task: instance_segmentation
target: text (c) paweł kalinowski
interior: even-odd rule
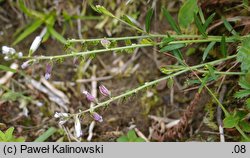
[[[40,146],[36,146],[20,145],[20,151],[21,155],[23,153],[87,153],[85,154],[92,153],[103,153],[104,149],[103,145],[85,146],[78,146],[78,147],[67,145],[52,145]]]

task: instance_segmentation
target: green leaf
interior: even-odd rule
[[[15,45],[22,41],[24,39],[39,28],[43,23],[43,21],[38,19],[39,20],[36,20],[28,27],[19,35],[18,36],[15,41],[14,41],[12,45]]]
[[[137,25],[133,23],[127,15],[124,15],[120,18],[130,25],[138,27],[137,26]]]
[[[241,88],[246,89],[250,89],[250,84],[246,79],[245,77],[240,77],[239,84],[241,87]]]
[[[203,54],[202,60],[205,61],[205,59],[206,59],[208,54],[212,48],[213,48],[216,43],[216,42],[213,41],[212,43],[211,41],[205,50]]]
[[[5,132],[5,136],[7,140],[8,141],[12,141],[10,140],[14,137],[13,136],[14,127],[12,127],[8,128]]]
[[[227,56],[227,51],[226,42],[224,34],[221,39],[221,41],[220,50],[224,58],[225,57]]]
[[[173,86],[174,84],[174,81],[172,77],[171,76],[168,80],[167,78],[167,85],[170,90]]]
[[[4,133],[0,130],[0,142],[6,142],[7,140]]]
[[[194,20],[197,27],[199,31],[202,35],[202,36],[206,38],[207,36],[206,32],[198,16],[196,15],[198,14],[194,14]]]
[[[175,39],[172,37],[164,37],[161,42],[160,45],[161,48],[166,45],[170,42],[174,41]]]
[[[127,136],[129,140],[129,141],[133,141],[136,140],[137,136],[134,130],[130,130],[129,132],[128,130]]]
[[[201,8],[200,9],[199,7],[198,12],[200,16],[201,21],[204,25],[205,21],[205,18]]]
[[[107,15],[111,17],[116,17],[104,7],[99,5],[97,5],[96,8],[96,10],[100,13]]]
[[[145,142],[145,140],[139,137],[137,138],[136,138],[135,142]]]
[[[231,128],[235,127],[238,123],[239,122],[239,118],[231,115],[228,116],[223,120],[224,128]]]
[[[209,76],[207,73],[205,77],[201,79],[201,84],[199,88],[198,93],[201,93],[202,90],[208,81]]]
[[[223,17],[222,18],[224,25],[229,32],[236,36],[238,36],[238,34],[233,28],[231,24]]]
[[[21,10],[23,12],[28,16],[32,18],[37,18],[42,19],[44,16],[44,14],[31,9],[26,7],[25,2],[24,4],[24,0],[18,0],[19,7]]]
[[[181,30],[180,29],[170,14],[167,10],[168,9],[166,9],[163,7],[162,6],[163,14],[169,23],[172,28],[177,34],[181,34]]]
[[[49,138],[51,136],[57,131],[57,129],[53,127],[50,127],[49,129],[36,139],[35,140],[34,142],[43,142]]]
[[[183,61],[183,56],[180,50],[178,49],[174,49],[176,50],[172,50],[173,55],[176,57],[179,63],[183,64],[182,59]]]
[[[153,15],[153,8],[151,8],[147,11],[146,15],[146,19],[145,22],[146,32],[148,33],[150,29],[151,20]]]
[[[194,12],[196,15],[199,9],[197,4],[197,0],[187,0],[182,6],[179,11],[178,16],[178,21],[181,27],[186,28],[193,22],[194,18]]]
[[[171,44],[166,46],[161,49],[160,48],[160,52],[167,52],[181,48],[187,46],[183,43],[178,43],[180,44]]]
[[[54,29],[53,27],[48,27],[48,31],[50,32],[51,36],[52,36],[60,42],[64,44],[68,43],[67,42],[67,40],[60,34],[55,30]]]
[[[0,69],[7,72],[9,71],[14,73],[18,71],[16,70],[3,65],[0,65]]]
[[[148,39],[142,39],[140,42],[140,44],[154,44],[154,43],[151,39],[147,38]]]
[[[250,132],[250,124],[244,120],[242,121],[241,122],[240,120],[239,125],[244,132]]]
[[[214,13],[210,15],[206,20],[203,26],[204,30],[206,31],[209,25],[213,20],[213,19],[216,14],[217,13]]]
[[[237,61],[241,62],[241,70],[245,72],[248,72],[250,69],[250,37],[245,38],[242,42],[241,45],[241,46],[238,47],[237,60]]]
[[[250,89],[246,89],[248,90],[241,90],[235,93],[234,96],[234,97],[238,98],[242,98],[247,96],[250,95]]]
[[[122,136],[118,138],[117,141],[118,142],[129,142],[129,140],[127,136]]]

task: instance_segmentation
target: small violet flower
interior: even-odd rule
[[[51,64],[47,64],[46,67],[45,79],[47,80],[50,79],[51,76],[52,66]]]
[[[94,119],[95,120],[99,122],[103,122],[103,120],[102,116],[95,112],[93,112],[92,115]]]
[[[83,91],[83,93],[86,97],[88,101],[93,102],[97,101],[96,100],[94,96],[88,92],[87,91]]]
[[[105,96],[111,96],[111,93],[104,85],[100,85],[99,88],[100,93]]]
[[[101,40],[101,43],[103,47],[108,48],[111,43],[110,41],[105,38]]]
[[[36,36],[36,37],[32,43],[29,51],[29,54],[33,54],[37,49],[41,43],[42,39],[42,37],[40,36]]]
[[[29,60],[25,62],[21,65],[22,70],[23,69],[26,69],[30,64],[30,60]]]

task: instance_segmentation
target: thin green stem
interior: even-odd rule
[[[132,39],[136,39],[151,38],[161,38],[168,37],[167,35],[159,34],[151,34],[149,35],[135,36],[121,37],[117,37],[105,38],[108,40],[112,41],[116,41]],[[179,39],[184,39],[189,38],[194,39],[198,38],[198,39],[215,40],[216,38],[216,41],[220,42],[222,36],[209,36],[206,38],[200,35],[171,35],[172,38]],[[93,39],[72,39],[66,40],[71,43],[84,42],[99,41],[103,39],[104,38],[97,38]],[[240,40],[239,37],[232,36],[225,38],[228,39],[226,42],[231,42],[236,40]]]
[[[218,71],[214,71],[214,74],[218,74],[227,75],[244,75],[247,73],[243,72],[226,72]],[[197,70],[199,69],[195,70],[202,73],[207,73],[210,71],[202,70]]]

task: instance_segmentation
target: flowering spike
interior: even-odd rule
[[[47,64],[46,67],[45,79],[47,80],[50,79],[51,76],[52,66],[53,65]]]
[[[88,92],[87,91],[83,91],[83,93],[86,97],[88,101],[93,102],[97,101],[96,100],[94,96]]]
[[[94,119],[95,120],[99,122],[103,122],[103,120],[102,116],[95,112],[93,112],[92,115]]]
[[[105,96],[111,96],[111,93],[104,85],[100,85],[99,88],[100,93]]]

